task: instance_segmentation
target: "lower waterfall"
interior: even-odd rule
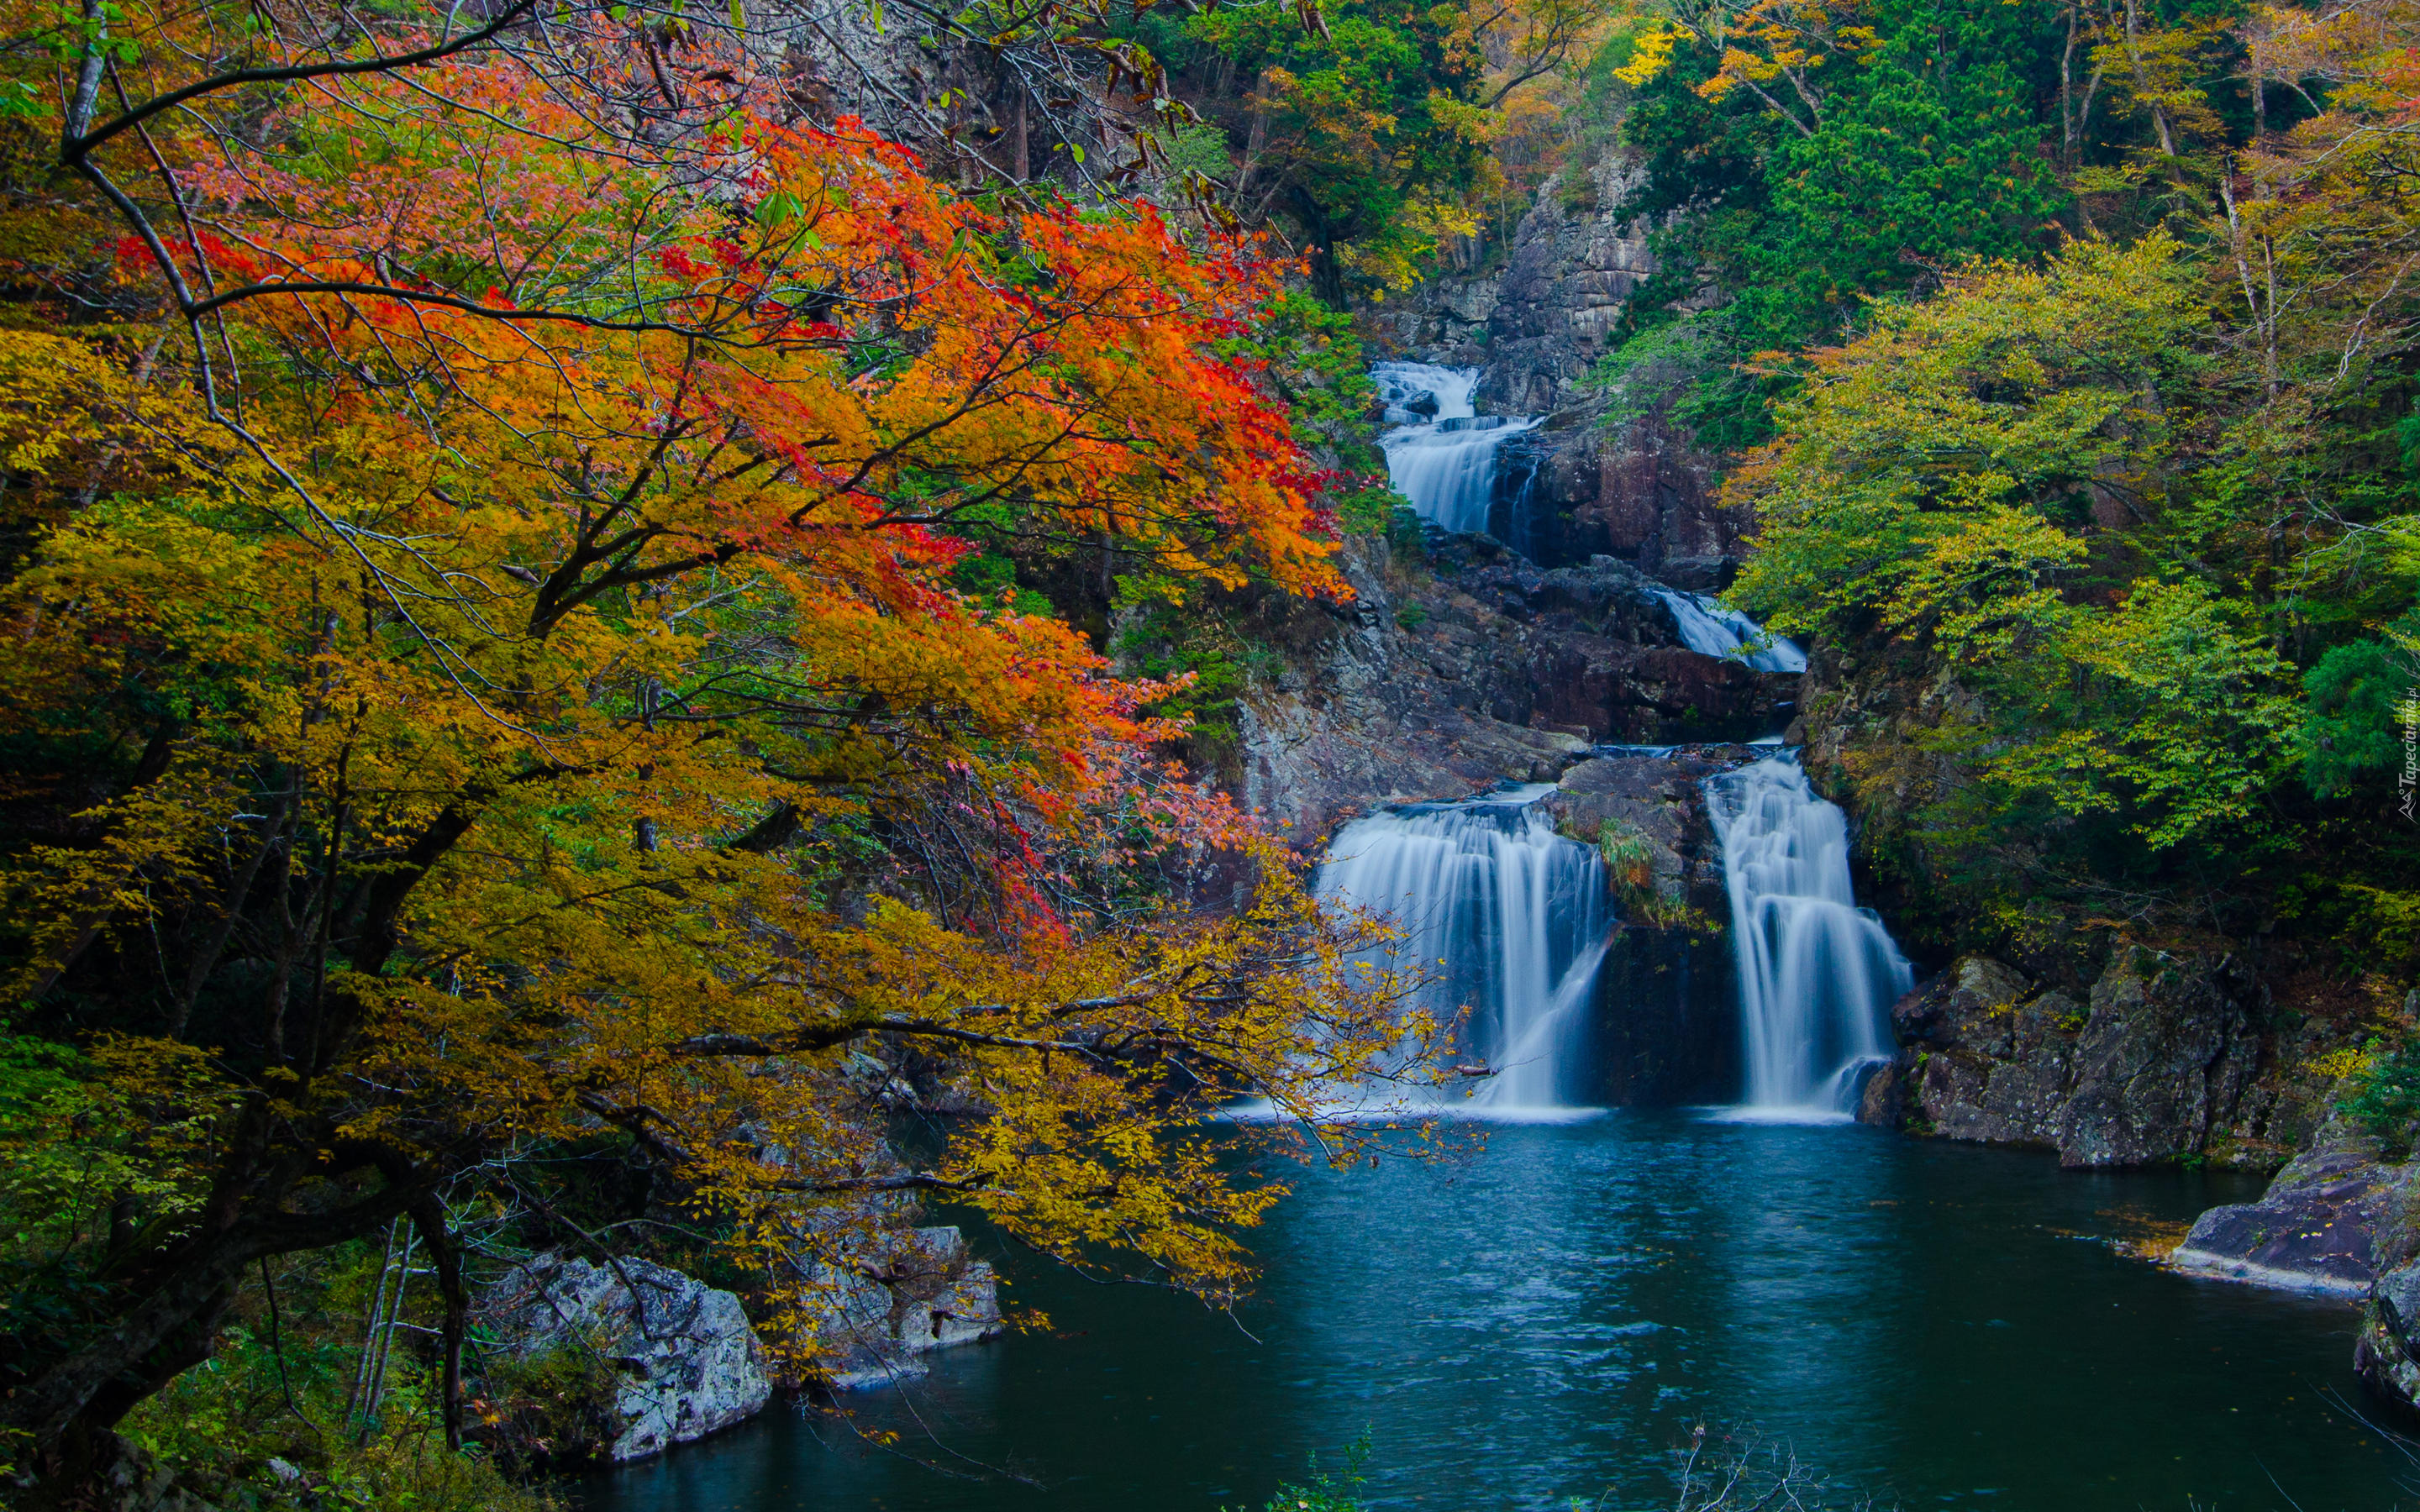
[[[1538,417],[1475,416],[1472,400],[1481,371],[1391,363],[1376,364],[1372,371],[1386,408],[1386,418],[1397,425],[1380,437],[1392,485],[1419,516],[1452,532],[1474,532],[1487,531],[1497,475],[1497,453],[1503,442],[1540,424]]]
[[[1432,973],[1415,1002],[1446,1022],[1467,1006],[1464,1044],[1494,1072],[1468,1104],[1472,1112],[1516,1116],[1567,1109],[1577,1092],[1588,1006],[1611,924],[1601,864],[1593,849],[1559,837],[1537,800],[1554,789],[1541,783],[1462,802],[1415,805],[1357,820],[1338,833],[1315,884],[1321,896],[1347,901],[1394,922],[1404,933],[1395,960]]]
[[[1863,1070],[1893,1054],[1885,1018],[1890,1004],[1912,985],[1912,969],[1877,917],[1854,902],[1845,814],[1815,794],[1794,758],[1774,757],[1708,779],[1706,789],[1729,889],[1743,1020],[1746,1078],[1744,1116],[1783,1119],[1840,1119],[1852,1115]]]

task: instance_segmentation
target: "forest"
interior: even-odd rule
[[[1445,359],[1405,337],[1450,289],[1510,287],[1542,226],[1599,226],[1645,256],[1537,434],[1667,437],[1736,540],[1715,605],[1814,651],[1789,739],[1853,825],[1857,883],[1927,979],[1961,959],[2108,961],[2232,951],[2265,983],[2259,1075],[2322,1088],[2240,1165],[2271,1170],[2335,1127],[2408,1153],[2420,1111],[2420,9],[2406,0],[9,0],[0,73],[0,1502],[30,1508],[542,1508],[621,1431],[612,1350],[511,1348],[486,1297],[546,1256],[676,1271],[744,1304],[752,1371],[846,1427],[834,1319],[945,1221],[1022,1264],[1241,1317],[1273,1214],[1342,1174],[1474,1160],[1450,1119],[1337,1117],[1373,1087],[1421,1103],[1501,1073],[1410,925],[1322,880],[1329,832],[1282,822],[1255,751],[1339,636],[1424,645],[1471,556],[1389,486],[1390,425],[1479,424],[1389,408],[1372,363],[1497,361],[1484,320]],[[1609,929],[1722,931],[1606,828]],[[1039,1345],[1087,1323],[1011,1277],[999,1322]],[[2227,1164],[2213,1119],[2167,1166]],[[1583,722],[1573,751],[1639,749]]]

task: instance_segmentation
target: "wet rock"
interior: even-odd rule
[[[1874,1068],[1868,1075],[1859,1092],[1854,1118],[1861,1124],[1891,1129],[1898,1129],[1904,1123],[1907,1088],[1907,1072],[1898,1062],[1887,1062]]]
[[[1003,1331],[996,1274],[989,1264],[974,1257],[954,1226],[887,1231],[849,1244],[840,1264],[816,1267],[809,1276],[817,1319],[811,1341],[814,1380],[832,1390],[861,1389],[921,1376],[929,1368],[920,1357],[933,1350],[988,1338]]]
[[[1904,995],[1892,1009],[1892,1024],[1902,1043],[1917,1049],[1902,1060],[1906,1102],[1913,1120],[1938,1136],[1969,1141],[2033,1146],[2054,1146],[2069,1084],[2074,1026],[2082,1021],[2074,1004],[2059,994],[2037,994],[2034,983],[2011,967],[1988,957],[1967,956],[1932,981]]]
[[[1295,841],[1309,848],[1344,819],[1385,804],[1464,796],[1503,781],[1555,781],[1597,743],[1751,738],[1781,728],[1797,684],[1682,649],[1669,611],[1637,570],[1611,559],[1554,570],[1539,568],[1487,536],[1441,538],[1426,561],[1399,560],[1384,543],[1352,542],[1341,563],[1358,599],[1352,613],[1318,620],[1294,609],[1298,637],[1278,630],[1299,685],[1253,690],[1238,712],[1243,746],[1235,784],[1246,803],[1291,825]]]
[[[561,1350],[579,1351],[605,1362],[615,1375],[610,1439],[597,1444],[551,1446],[557,1458],[578,1458],[582,1452],[619,1462],[644,1458],[749,1418],[764,1407],[773,1389],[761,1347],[737,1296],[644,1259],[627,1258],[608,1267],[550,1253],[517,1268],[477,1298],[473,1319],[498,1354],[525,1359]]]
[[[1735,746],[1593,759],[1573,766],[1544,802],[1564,835],[1605,851],[1621,919],[1598,972],[1590,1052],[1591,1097],[1609,1105],[1667,1105],[1730,1100],[1741,1085],[1740,1021],[1719,849],[1705,807],[1702,785],[1707,776],[1755,758],[1751,748]]]
[[[2359,1142],[2306,1152],[2288,1165],[2257,1202],[2213,1208],[2201,1214],[2170,1262],[2187,1273],[2287,1288],[2358,1296],[2367,1292],[2372,1283],[2409,1256],[2412,1174],[2405,1166],[2379,1162],[2374,1142]]]

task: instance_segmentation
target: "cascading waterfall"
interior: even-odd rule
[[[1476,416],[1472,397],[1481,376],[1479,369],[1451,369],[1426,364],[1388,363],[1374,365],[1371,372],[1386,406],[1386,418],[1398,427],[1380,436],[1393,486],[1421,517],[1452,532],[1485,532],[1494,493],[1498,449],[1513,436],[1534,428],[1542,422],[1536,417]],[[1434,403],[1430,419],[1412,408],[1424,394]]]
[[[1746,1085],[1743,1117],[1826,1121],[1850,1117],[1863,1070],[1893,1053],[1885,1021],[1889,1005],[1912,985],[1912,970],[1878,918],[1854,902],[1845,814],[1815,794],[1794,758],[1774,757],[1708,779],[1706,788],[1730,895],[1745,1043]]]
[[[1792,673],[1807,671],[1807,658],[1803,649],[1790,640],[1769,636],[1754,620],[1710,596],[1658,586],[1655,591],[1672,611],[1684,644],[1693,651],[1717,657],[1736,657],[1757,671]]]
[[[1322,897],[1341,898],[1391,920],[1404,932],[1395,960],[1434,973],[1416,1003],[1445,1020],[1468,1005],[1466,1045],[1495,1072],[1472,1100],[1473,1111],[1506,1116],[1550,1114],[1575,1094],[1587,1008],[1610,926],[1601,864],[1593,850],[1559,837],[1537,801],[1553,788],[1542,783],[1463,802],[1416,805],[1357,820],[1338,833],[1316,882]]]

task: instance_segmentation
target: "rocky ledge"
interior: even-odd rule
[[[854,1244],[841,1266],[817,1266],[808,1277],[817,1317],[811,1342],[816,1382],[831,1390],[861,1390],[923,1375],[929,1369],[921,1357],[931,1350],[991,1337],[1004,1331],[995,1270],[973,1255],[955,1227],[935,1227],[885,1232]]]
[[[481,1292],[473,1321],[487,1362],[483,1410],[516,1457],[555,1463],[644,1459],[752,1417],[769,1401],[776,1381],[739,1297],[644,1258],[619,1257],[602,1265],[549,1252],[524,1262]],[[956,1227],[885,1229],[844,1243],[841,1264],[814,1266],[801,1277],[809,1323],[799,1342],[807,1374],[789,1383],[850,1391],[924,1374],[925,1352],[997,1335],[1003,1328],[993,1268],[973,1257]]]
[[[1893,1007],[1893,1025],[1905,1051],[1868,1089],[1866,1117],[1948,1138],[2052,1148],[2069,1166],[2133,1165],[2185,1157],[2252,1168],[2273,1166],[2310,1132],[2316,1101],[2308,1089],[2267,1074],[2273,1026],[2266,990],[2240,958],[2225,952],[2169,954],[2128,947],[2118,950],[2081,996],[1986,956],[1968,956]]]
[[[1277,631],[1293,652],[1285,677],[1244,702],[1242,795],[1247,803],[1289,824],[1298,843],[1312,845],[1342,819],[1388,803],[1463,796],[1504,780],[1551,782],[1603,743],[1743,740],[1779,732],[1793,714],[1799,680],[1687,650],[1655,580],[1607,556],[1583,566],[1543,569],[1485,536],[1444,537],[1420,558],[1400,557],[1381,545],[1359,543],[1344,566],[1357,601],[1323,625],[1302,617]]]
[[[2204,1211],[2169,1261],[2186,1273],[2291,1289],[2360,1297],[2413,1254],[2413,1173],[2405,1165],[2381,1162],[2375,1140],[2332,1142],[2298,1156],[2281,1171],[2259,1200]]]

